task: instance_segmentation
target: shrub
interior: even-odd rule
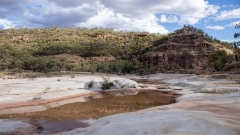
[[[109,82],[111,81],[107,78],[104,78],[103,76],[104,81],[100,84],[102,85],[101,88],[103,90],[110,89],[114,86],[113,82]]]
[[[93,80],[89,82],[88,85],[88,89],[92,88],[95,83]]]
[[[209,66],[214,68],[214,69],[218,71],[223,68],[226,64],[226,63],[230,62],[230,61],[232,57],[232,55],[228,55],[226,51],[224,50],[216,50],[218,51],[214,51],[209,57]]]

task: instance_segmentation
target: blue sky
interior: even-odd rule
[[[180,28],[184,25],[190,25],[202,29],[210,35],[224,41],[236,41],[240,39],[233,39],[233,33],[240,32],[240,29],[235,29],[234,25],[240,22],[240,0],[0,0],[0,28],[4,29],[11,28],[39,28],[56,26],[63,27],[71,27],[72,24],[76,27],[89,27],[87,28],[99,27],[112,28],[116,30],[133,31],[147,31],[153,33],[160,33],[165,34]]]

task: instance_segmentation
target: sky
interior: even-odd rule
[[[212,36],[220,40],[230,42],[239,41],[240,39],[234,39],[233,34],[240,31],[240,29],[235,29],[234,26],[240,22],[240,0],[0,0],[0,29],[17,28],[40,28],[56,26],[61,27],[70,27],[74,24],[74,27],[85,27],[92,28],[96,27],[113,28],[114,30],[133,31],[144,31],[154,33],[166,34],[175,30],[181,28],[185,25],[191,25],[200,29]]]

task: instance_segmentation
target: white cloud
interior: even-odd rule
[[[225,10],[220,13],[215,19],[218,20],[226,20],[234,18],[240,18],[240,8],[236,9],[227,11]]]
[[[41,0],[43,1],[38,1],[39,3],[33,2],[35,3],[32,3],[31,7],[36,7],[36,5],[42,5],[42,8],[37,9],[33,10],[29,10],[25,12],[23,18],[28,22],[35,25],[39,24],[43,26],[52,26],[69,27],[73,24],[86,21],[90,18],[98,13],[99,6],[98,2],[94,2],[91,6],[89,3],[83,3],[76,5],[72,7],[69,5],[65,7],[59,6],[60,5],[53,3],[55,2],[49,2],[46,0]],[[34,14],[38,13],[41,15],[36,15]]]
[[[224,5],[221,7],[226,8],[231,8],[235,6],[233,5]]]
[[[90,0],[44,0],[40,1],[39,0],[37,5],[41,4],[43,8],[39,12],[42,14],[39,16],[30,16],[34,15],[34,11],[29,11],[28,15],[25,15],[27,21],[33,24],[40,24],[44,26],[50,26],[54,25],[63,26],[69,26],[72,24],[83,24],[92,21],[88,19],[92,19],[106,9],[111,11],[114,17],[110,16],[113,19],[118,19],[122,20],[121,17],[116,17],[116,15],[120,15],[126,19],[130,19],[132,22],[141,23],[135,20],[140,20],[144,22],[148,15],[153,15],[157,13],[162,14],[158,21],[162,23],[170,23],[177,22],[181,25],[185,24],[189,24],[193,25],[197,23],[202,19],[214,14],[218,11],[219,7],[214,5],[210,4],[204,0],[192,1],[194,0],[170,0],[166,1],[162,0],[152,0],[151,2],[144,0],[133,0],[129,1],[117,0],[102,0],[98,1]],[[119,28],[125,29],[125,23],[117,23],[109,20],[103,23],[109,22],[108,23],[112,22],[111,26],[116,29]],[[85,8],[80,8],[84,6],[85,4]],[[136,29],[135,27],[131,29]],[[36,1],[33,2],[36,3]],[[107,20],[107,18],[104,19]],[[106,26],[106,24],[103,25]]]
[[[231,39],[224,39],[220,41],[222,41],[232,43],[233,42],[237,42],[237,40]]]
[[[87,4],[97,2],[94,0],[46,0],[49,2],[55,3],[57,5],[61,7],[69,8],[70,7],[77,7],[84,4],[85,3],[89,3]]]
[[[10,21],[5,19],[1,19],[0,17],[0,26],[3,26],[3,29],[12,28],[16,27],[15,26],[15,22]]]
[[[193,25],[197,23],[198,23],[199,19],[194,17],[190,17],[186,16],[187,17],[183,16],[179,22],[179,24],[183,25],[184,24],[188,24]]]
[[[216,30],[221,30],[226,29],[222,26],[221,26],[215,25],[217,26],[206,26],[206,28]]]
[[[162,23],[171,23],[178,22],[178,20],[179,20],[177,16],[174,15],[166,16],[166,14],[162,14],[161,16],[160,14],[160,19],[158,20]]]
[[[236,21],[234,22],[233,22],[227,25],[228,26],[235,27],[237,23],[238,25],[240,22],[240,21]]]
[[[220,6],[211,5],[207,2],[203,0],[199,0],[195,1],[191,0],[167,0],[169,1],[163,0],[151,0],[151,2],[144,0],[132,0],[128,2],[121,0],[113,0],[115,1],[109,0],[101,0],[101,1],[105,7],[110,8],[115,12],[123,14],[125,16],[130,17],[141,16],[142,14],[146,14],[150,13],[155,14],[153,13],[166,14],[164,13],[170,14],[174,14],[180,16],[180,20],[179,24],[196,24],[199,20],[204,18],[210,15],[216,14]]]
[[[86,22],[84,22],[77,24],[77,26],[82,27],[91,27],[89,28],[95,27],[99,27],[114,28],[117,30],[136,31],[147,31],[151,33],[160,33],[164,34],[168,33],[168,30],[167,30],[162,26],[158,24],[158,18],[152,14],[144,15],[140,17],[136,18],[129,18],[125,17],[121,14],[120,13],[116,14],[111,10],[107,9],[104,9],[97,14],[99,15],[94,16],[91,18]]]
[[[193,25],[199,22],[200,20],[213,15],[218,12],[219,6],[211,5],[205,0],[199,0],[195,1],[191,0],[151,0],[151,2],[144,0],[129,0],[131,1],[123,0],[61,0],[23,0],[20,2],[17,0],[13,0],[10,1],[4,0],[4,2],[0,1],[0,14],[0,18],[5,19],[9,16],[17,16],[18,24],[14,27],[39,27],[52,26],[69,27],[72,23],[76,26],[97,27],[101,27],[101,26],[115,29],[120,30],[136,30],[154,32],[165,33],[169,32],[162,26],[157,23],[171,23],[178,22],[180,25],[187,24]],[[13,5],[14,1],[19,5],[15,10],[9,11],[1,11],[1,9],[8,9]],[[158,19],[155,14],[162,14]],[[1,8],[2,7],[9,7],[7,8]]]
[[[0,18],[3,18],[1,19],[8,17],[9,15],[14,16],[20,16],[23,11],[24,13],[24,11],[26,8],[25,4],[29,4],[31,0],[20,0],[22,1],[18,0],[0,0]]]

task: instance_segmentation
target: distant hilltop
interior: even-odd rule
[[[207,66],[209,56],[213,51],[220,50],[224,50],[229,54],[234,54],[232,48],[231,50],[231,46],[227,47],[221,45],[219,41],[215,39],[214,39],[203,32],[203,31],[190,26],[184,26],[182,29],[178,30],[166,37],[161,39],[156,45],[138,58],[138,60],[144,63],[150,63],[154,65],[157,69],[158,70],[167,70],[178,69],[176,70],[185,69],[195,69],[199,70],[202,69]]]
[[[60,28],[56,27],[38,28],[34,28],[30,29],[26,28],[0,30],[0,70],[12,70],[15,72],[21,72],[25,70],[30,70],[36,72],[58,72],[65,71],[92,72],[122,73],[153,72],[159,71],[163,72],[171,70],[174,71],[184,69],[193,69],[200,70],[206,67],[211,53],[217,50],[224,50],[229,54],[233,54],[233,45],[229,43],[221,41],[209,35],[202,30],[191,26],[184,26],[183,28],[168,34],[164,34],[143,32],[114,31],[113,29],[97,28],[87,29],[89,28]]]

